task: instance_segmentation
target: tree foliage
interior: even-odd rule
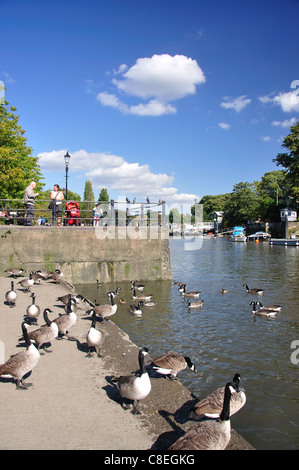
[[[0,105],[0,198],[20,199],[23,198],[24,190],[29,185],[32,180],[36,181],[38,190],[44,185],[39,181],[43,179],[38,162],[38,158],[32,156],[32,148],[27,145],[27,138],[24,136],[25,132],[19,124],[19,116],[15,115],[16,108],[12,106],[6,101]]]
[[[109,202],[109,197],[108,193],[107,188],[102,188],[102,189],[99,195],[98,200],[99,201],[105,202]]]
[[[234,186],[233,191],[228,199],[225,204],[224,209],[224,220],[228,226],[237,225],[241,225],[245,224],[249,221],[256,220],[258,211],[259,205],[258,197],[255,184],[247,182],[240,182]]]
[[[299,120],[295,125],[290,128],[291,131],[289,135],[284,138],[282,146],[289,151],[284,153],[279,153],[273,161],[277,166],[281,165],[285,169],[284,171],[288,182],[290,186],[290,196],[297,202],[299,198]]]

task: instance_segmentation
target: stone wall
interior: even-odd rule
[[[13,226],[0,226],[0,266],[1,272],[10,267],[21,267],[26,270],[27,274],[32,270],[45,269],[51,270],[60,269],[71,283],[94,283],[97,279],[104,282],[138,279],[139,280],[171,279],[171,274],[168,232],[168,227],[141,227],[137,228],[117,227],[110,229],[103,228],[95,230],[95,227],[21,227]]]

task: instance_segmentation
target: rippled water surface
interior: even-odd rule
[[[299,311],[298,306],[299,282],[299,250],[295,247],[270,246],[266,243],[233,243],[221,238],[215,239],[206,237],[200,250],[185,250],[188,241],[181,239],[169,239],[173,279],[187,283],[187,290],[200,290],[204,305],[202,309],[190,310],[173,282],[167,281],[146,282],[145,292],[152,294],[152,300],[158,304],[153,307],[142,307],[143,315],[139,318],[129,313],[129,305],[133,303],[130,282],[119,283],[121,296],[127,301],[125,305],[119,304],[118,309],[112,320],[123,329],[138,346],[148,346],[152,358],[168,350],[175,350],[191,358],[198,368],[196,374],[188,370],[182,372],[179,376],[184,385],[201,398],[223,385],[237,372],[241,373],[242,385],[246,389],[247,403],[241,411],[232,417],[232,426],[257,449],[297,449],[299,442],[299,401],[298,392],[299,364],[291,362],[291,353],[299,363],[299,355],[291,346],[292,341],[299,340]],[[252,317],[250,302],[259,299],[264,305],[275,303],[283,305],[283,309],[273,318]],[[115,289],[117,285],[104,284],[98,288],[94,285],[77,285],[76,290],[91,299],[107,303],[107,290]],[[246,293],[243,283],[248,284],[249,288],[263,288],[265,292],[262,297]],[[222,288],[228,289],[228,293],[220,294]]]

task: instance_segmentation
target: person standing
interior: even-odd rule
[[[55,184],[50,196],[53,201],[53,204],[56,204],[56,209],[57,225],[59,226],[63,225],[61,224],[62,208],[62,201],[64,200],[64,196],[58,184]],[[53,207],[53,220],[54,218],[54,205]]]
[[[36,183],[37,182],[33,181],[26,187],[24,194],[23,203],[25,204],[26,210],[27,211],[25,223],[24,225],[29,226],[31,227],[34,215],[35,198],[40,195],[38,194],[40,193],[35,193],[34,190],[36,187]]]
[[[103,211],[100,203],[96,203],[98,204],[93,208],[93,224],[94,226],[98,226],[99,221],[103,216]]]

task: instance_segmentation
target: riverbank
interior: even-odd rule
[[[16,390],[14,382],[9,378],[0,377],[1,398],[0,405],[1,426],[0,435],[0,450],[18,449],[55,450],[158,450],[167,449],[193,423],[185,420],[186,415],[198,399],[193,395],[178,381],[169,381],[162,378],[151,378],[152,388],[150,395],[140,403],[141,416],[135,416],[120,407],[118,390],[109,381],[112,375],[128,374],[138,370],[138,346],[147,346],[151,355],[150,345],[134,345],[127,335],[111,321],[97,327],[107,329],[108,336],[102,349],[102,359],[95,355],[91,358],[86,357],[87,347],[85,336],[90,326],[90,317],[84,317],[85,309],[84,304],[80,304],[80,308],[77,312],[77,321],[70,331],[70,335],[77,341],[54,340],[51,348],[53,352],[42,355],[37,366],[26,381],[34,384],[26,391]],[[10,289],[11,278],[3,276],[0,279],[0,286],[3,298],[0,319],[0,339],[3,343],[5,360],[23,349],[23,342],[18,348],[18,339],[21,335],[21,323],[27,307],[31,302],[30,293],[24,292],[17,283],[21,278],[15,280],[15,285],[18,295],[15,308],[10,308],[5,301],[5,292]],[[56,298],[69,290],[66,285],[56,284],[51,281],[41,281],[40,285],[34,285],[31,289],[36,295],[36,303],[43,309],[47,307],[54,311],[49,315],[52,320],[65,311]],[[234,431],[228,449],[251,449],[253,448]],[[44,323],[41,315],[38,320],[39,327]]]

